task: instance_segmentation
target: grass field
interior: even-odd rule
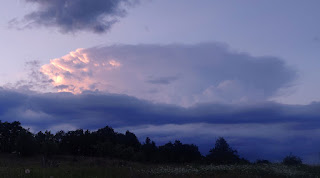
[[[155,164],[144,164],[119,160],[114,160],[103,158],[79,157],[56,157],[48,161],[46,166],[43,166],[42,161],[42,157],[24,158],[19,158],[13,155],[1,155],[0,162],[0,178],[13,178],[17,177],[28,178],[102,178],[135,177],[188,177],[192,178],[203,177],[214,177],[218,178],[241,177],[245,178],[272,177],[320,177],[320,166],[314,166],[302,165],[300,166],[286,166],[281,164],[241,165],[195,165]]]

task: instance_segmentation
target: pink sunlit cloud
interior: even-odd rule
[[[85,90],[93,90],[98,89],[102,90],[106,89],[105,83],[95,79],[95,75],[108,70],[112,70],[121,66],[121,64],[114,59],[110,59],[109,63],[100,62],[89,59],[88,55],[84,49],[79,48],[60,58],[52,59],[49,64],[43,65],[41,68],[41,72],[46,75],[53,80],[52,85],[57,88],[59,92],[71,92],[75,94],[78,94]],[[103,68],[99,66],[104,66]]]

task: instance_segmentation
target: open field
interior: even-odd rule
[[[287,166],[279,164],[243,165],[202,165],[192,164],[188,165],[166,164],[144,164],[119,160],[102,158],[82,157],[56,157],[48,161],[46,166],[43,166],[41,157],[25,158],[18,158],[13,155],[1,155],[0,164],[0,178],[7,178],[19,177],[28,178],[76,178],[99,178],[112,177],[116,178],[121,177],[196,177],[214,177],[218,178],[239,177],[293,177],[320,177],[320,166],[309,166],[305,165],[299,166]]]

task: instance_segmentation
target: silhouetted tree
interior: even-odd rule
[[[124,145],[128,146],[126,147],[131,147],[135,149],[137,151],[140,147],[141,145],[138,139],[135,134],[129,131],[126,131],[124,139]]]
[[[53,155],[57,153],[58,147],[58,146],[55,140],[55,136],[49,131],[45,131],[45,133],[43,133],[40,131],[35,135],[35,139],[37,142],[40,153],[42,153],[45,157]]]
[[[176,140],[173,145],[171,142],[170,142],[162,146],[159,146],[160,161],[165,162],[178,162],[176,163],[190,162],[197,161],[201,159],[201,155],[199,151],[198,152],[198,147],[194,145],[183,144],[178,140]]]
[[[97,131],[93,133],[95,136],[98,142],[104,142],[109,141],[107,142],[115,143],[116,141],[116,134],[112,128],[107,126],[101,129],[98,129]]]
[[[154,141],[150,141],[152,140],[148,137],[147,137],[144,144],[143,143],[141,150],[142,148],[142,158],[143,156],[142,160],[144,161],[151,162],[156,162],[158,159],[158,150],[156,145]]]
[[[66,152],[67,148],[66,149],[67,145],[65,145],[64,138],[66,134],[63,130],[60,131],[58,131],[54,136],[54,140],[58,148],[57,153],[58,154],[62,154]]]
[[[24,129],[20,131],[16,141],[16,150],[19,155],[24,157],[25,156],[31,156],[37,153],[37,146],[36,141],[32,133],[31,133],[27,130]]]
[[[215,147],[212,149],[210,151],[206,158],[209,163],[220,164],[232,164],[239,163],[241,159],[239,157],[236,150],[233,150],[229,145],[224,138],[221,137],[216,140]]]
[[[69,154],[76,155],[83,155],[83,147],[85,147],[86,146],[82,144],[84,136],[84,134],[83,129],[78,129],[74,131],[71,131],[67,132],[64,138],[64,145],[66,146],[66,150]]]
[[[16,149],[17,139],[20,134],[21,131],[26,130],[21,127],[21,123],[16,121],[12,122],[13,123],[6,122],[2,123],[0,120],[0,151],[10,153],[16,151]]]
[[[50,131],[41,131],[34,135],[22,127],[20,122],[0,122],[0,151],[10,153],[15,152],[22,156],[30,156],[36,154],[42,154],[43,165],[47,167],[47,162],[49,163],[51,156],[59,154],[61,155],[100,156],[114,158],[118,158],[126,160],[136,160],[150,162],[179,163],[185,163],[198,162],[203,160],[197,146],[192,144],[184,144],[177,140],[174,143],[170,142],[161,146],[157,147],[155,142],[148,137],[142,145],[136,135],[130,131],[126,131],[125,134],[115,132],[112,128],[107,126],[92,132],[88,130],[79,129],[66,132],[60,131],[53,135]],[[219,138],[216,142],[214,148],[210,150],[210,154],[205,159],[210,163],[222,164],[243,163],[249,163],[248,161],[238,156],[236,150],[233,150],[223,138]],[[287,158],[282,162],[285,164],[293,164],[294,161],[301,163],[301,159],[293,156]]]

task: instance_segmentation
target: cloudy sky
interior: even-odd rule
[[[214,140],[220,136],[226,137],[230,144],[244,156],[252,160],[259,158],[277,161],[291,152],[300,156],[308,163],[319,163],[318,155],[320,127],[320,83],[318,82],[320,61],[320,21],[319,1],[313,0],[306,2],[291,0],[278,1],[274,0],[257,1],[253,0],[236,1],[194,0],[66,0],[48,1],[44,0],[4,0],[0,9],[0,47],[2,55],[0,77],[0,120],[5,121],[19,120],[23,125],[34,131],[49,129],[54,131],[81,128],[96,129],[109,124],[120,132],[127,130],[133,131],[142,141],[147,135],[160,144],[178,139],[184,142],[197,144],[204,155],[213,146]]]

